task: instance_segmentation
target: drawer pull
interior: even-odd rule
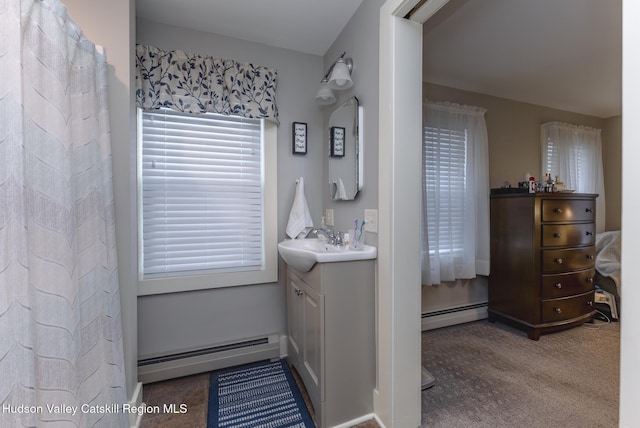
[[[555,213],[562,214],[563,212],[564,211],[560,208],[556,208],[552,211]]]
[[[553,233],[553,237],[556,238],[560,238],[561,236],[561,234],[559,233]]]
[[[594,259],[594,255],[590,254],[589,253],[586,257],[588,258],[586,259],[592,260]]]
[[[586,236],[591,236],[594,234],[592,232],[588,231],[586,232]]]
[[[554,312],[555,312],[559,314],[563,313],[562,312],[561,308],[557,307],[554,308]]]
[[[561,289],[562,288],[562,284],[560,283],[556,283],[555,286],[557,289]]]
[[[591,284],[593,284],[594,280],[593,277],[589,277],[588,279],[587,277],[587,282]]]
[[[295,290],[296,295],[300,296],[304,295],[303,294],[302,290],[298,289]]]
[[[593,302],[591,301],[587,301],[587,305],[591,307],[593,306]]]
[[[563,262],[562,258],[556,258],[555,257],[554,262],[558,264],[562,264]]]
[[[585,211],[587,213],[591,213],[594,211],[590,208],[586,208]]]

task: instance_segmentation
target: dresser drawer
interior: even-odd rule
[[[594,284],[595,268],[583,271],[566,274],[546,275],[542,276],[542,286],[541,295],[543,299],[559,298],[583,293],[594,290]]]
[[[542,250],[542,273],[560,273],[572,271],[590,269],[594,267],[595,253],[595,246],[578,248],[546,250]]]
[[[591,313],[594,309],[593,303],[594,297],[594,291],[567,298],[544,300],[541,302],[542,306],[542,323],[548,323],[562,321],[579,317]]]
[[[542,247],[564,246],[593,245],[595,242],[595,223],[586,223],[584,224],[564,224],[560,225],[550,224],[546,224],[542,225]]]
[[[560,221],[564,222],[571,221],[595,221],[595,200],[555,200],[547,199],[542,201],[542,222],[556,222]]]

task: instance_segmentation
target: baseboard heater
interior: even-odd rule
[[[250,338],[232,342],[227,342],[202,348],[179,351],[171,354],[156,355],[143,357],[138,360],[138,381],[144,384],[169,379],[201,373],[233,366],[280,357],[280,339],[278,334],[272,334],[267,336]]]
[[[421,324],[423,332],[424,331],[474,321],[487,318],[487,311],[488,303],[486,302],[479,303],[449,308],[441,310],[422,313],[422,320]]]

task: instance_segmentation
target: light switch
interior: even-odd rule
[[[327,226],[334,226],[334,210],[332,209],[326,209],[325,212],[325,221]]]
[[[377,233],[378,231],[378,209],[365,209],[364,212],[365,227],[365,231]]]

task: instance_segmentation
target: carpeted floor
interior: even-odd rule
[[[539,341],[529,340],[525,333],[499,323],[492,324],[485,320],[429,331],[422,333],[422,362],[436,379],[436,385],[422,393],[422,426],[450,428],[514,427],[525,428],[546,427],[580,428],[587,427],[618,427],[618,417],[620,323],[601,325],[588,324],[569,330],[541,336]]]
[[[430,428],[482,428],[486,427],[551,428],[613,428],[618,426],[619,355],[620,323],[614,323],[594,329],[588,325],[565,331],[541,336],[539,341],[530,341],[524,333],[499,323],[491,324],[485,320],[422,332],[422,363],[436,377],[436,385],[422,393],[422,426]],[[209,380],[209,373],[144,385],[144,402],[161,406],[166,403],[187,403],[189,411],[185,414],[147,414],[142,421],[142,427],[206,427]],[[379,425],[374,421],[368,421],[357,428],[373,428]]]

